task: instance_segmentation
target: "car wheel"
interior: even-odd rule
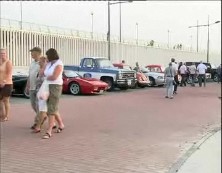
[[[114,88],[113,80],[110,78],[102,78],[101,80],[106,83],[108,84],[108,88],[107,91],[112,91]]]
[[[155,86],[155,79],[151,77],[149,77],[150,85],[151,86]]]
[[[214,75],[213,80],[214,82],[218,82],[218,75]]]
[[[26,88],[24,86],[23,92],[23,96],[28,99],[30,98],[30,94],[26,92]]]
[[[72,82],[69,86],[69,90],[72,95],[79,95],[81,93],[81,89],[79,84],[75,82]]]

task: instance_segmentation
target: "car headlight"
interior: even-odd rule
[[[158,76],[157,79],[164,79],[164,77],[162,76]]]
[[[121,79],[122,79],[122,73],[118,73],[118,78]]]

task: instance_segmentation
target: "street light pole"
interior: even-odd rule
[[[110,3],[110,1],[108,0],[108,30],[107,34],[108,48],[108,58],[110,61],[110,5],[119,4],[120,4],[120,43],[122,41],[121,30],[121,3],[125,3],[132,2],[132,0],[130,1],[120,2],[122,1]]]
[[[94,13],[92,11],[91,13],[91,33],[92,33],[91,37],[93,38],[93,17]]]
[[[108,47],[108,58],[110,61],[110,4],[109,0],[108,1],[108,31],[107,35]]]
[[[209,22],[209,14],[208,16],[208,26],[207,24],[208,28],[208,35],[207,48],[207,64],[209,61],[209,25],[210,27]]]
[[[23,11],[22,5],[22,1],[20,1],[20,18],[21,16],[20,21],[20,28],[22,31],[23,27],[22,25],[24,24],[22,24],[23,22],[23,16],[22,9]]]
[[[122,39],[121,41],[121,17],[122,19],[121,14],[121,3],[119,3],[119,8],[120,22],[120,29],[119,27],[120,31],[120,36],[119,41],[121,44]]]

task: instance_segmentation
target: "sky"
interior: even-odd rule
[[[169,39],[170,45],[181,43],[188,46],[192,46],[195,50],[197,46],[197,28],[189,28],[187,27],[197,25],[197,20],[199,25],[206,25],[208,22],[208,14],[209,18],[210,24],[221,20],[221,1],[134,1],[130,3],[121,3],[121,16],[122,21],[121,28],[122,38],[135,39],[137,38],[137,31],[139,40],[152,40],[167,44]],[[108,29],[108,8],[107,1],[30,1],[32,2],[24,1],[22,3],[22,21],[27,22],[36,23],[44,25],[55,26],[77,30],[91,32],[93,27],[93,32],[96,33],[107,34]],[[21,20],[21,10],[19,1],[1,1],[1,6],[0,17],[15,20]],[[221,23],[210,26],[210,50],[212,51],[221,52]],[[111,28],[111,36],[119,36],[120,26],[119,4],[114,4],[110,6]],[[199,49],[207,49],[207,27],[199,27],[198,37],[199,35],[198,43]]]

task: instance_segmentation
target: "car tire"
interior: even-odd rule
[[[214,75],[213,80],[214,82],[218,82],[218,75]]]
[[[81,93],[81,89],[80,85],[76,82],[73,82],[69,84],[69,92],[73,95],[79,95]]]
[[[26,91],[26,87],[24,87],[23,90],[23,96],[28,99],[30,98],[29,92],[28,94]]]
[[[112,79],[110,78],[102,78],[101,80],[106,83],[108,84],[108,88],[107,91],[112,91],[114,88],[114,84]]]
[[[154,78],[149,76],[150,86],[155,86],[156,85],[155,80]]]

